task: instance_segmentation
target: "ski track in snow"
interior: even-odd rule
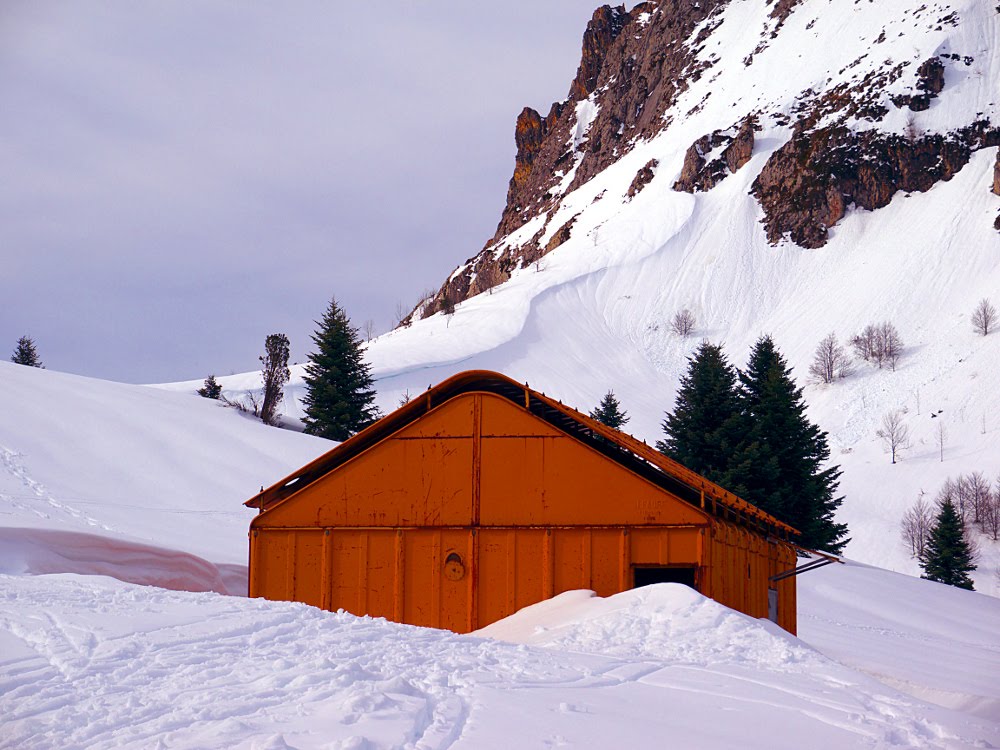
[[[34,515],[40,519],[51,519],[53,513],[68,517],[74,521],[108,532],[116,532],[113,527],[102,523],[69,505],[57,501],[42,484],[31,477],[21,461],[21,454],[0,444],[0,469],[11,477],[28,491],[28,495],[20,494],[16,496],[0,491],[0,497],[6,505]],[[9,515],[15,515],[9,511],[4,511]]]

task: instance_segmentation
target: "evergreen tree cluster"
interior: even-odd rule
[[[29,336],[23,336],[18,339],[17,345],[10,359],[13,363],[28,366],[44,369],[43,365],[38,354],[34,341]]]
[[[312,338],[316,349],[305,369],[304,379],[307,391],[303,400],[305,429],[307,433],[342,442],[379,418],[379,413],[374,404],[375,392],[369,366],[364,360],[358,330],[352,326],[344,310],[332,299]]]
[[[974,588],[969,574],[977,568],[973,561],[973,551],[966,537],[964,525],[960,514],[950,497],[946,497],[941,504],[933,526],[930,530],[920,561],[924,573],[923,578],[970,590]]]
[[[589,413],[589,416],[599,422],[615,429],[619,429],[627,423],[630,419],[627,413],[622,409],[620,404],[613,392],[609,390],[596,409]]]
[[[218,383],[213,373],[205,379],[205,380],[202,388],[198,389],[197,392],[202,397],[216,400],[220,399],[222,391],[222,385]]]
[[[847,525],[835,522],[833,517],[843,498],[836,497],[840,469],[835,466],[825,466],[830,455],[826,434],[806,418],[802,391],[791,378],[791,370],[769,336],[761,337],[754,346],[745,372],[731,367],[721,347],[704,341],[690,360],[687,373],[683,376],[673,412],[668,413],[663,424],[665,438],[656,445],[660,451],[801,531],[802,546],[837,553],[846,545]]]

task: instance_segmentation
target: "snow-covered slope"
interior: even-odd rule
[[[615,142],[612,163],[564,194],[544,180],[570,185],[565,176],[539,176],[550,197],[525,206],[518,219],[509,204],[502,226],[518,226],[452,275],[455,285],[493,257],[532,258],[572,219],[568,239],[536,261],[509,268],[510,280],[459,303],[455,315],[434,314],[374,340],[368,351],[384,411],[460,369],[497,369],[587,411],[611,388],[632,417],[626,429],[647,441],[656,440],[690,353],[701,338],[724,343],[732,362],[741,367],[755,338],[768,332],[788,359],[810,405],[810,417],[829,433],[834,461],[843,468],[841,520],[850,525],[849,557],[912,574],[919,570],[899,536],[899,519],[924,491],[932,499],[945,480],[974,470],[1000,477],[1000,332],[982,338],[973,331],[969,316],[984,296],[1000,307],[1000,235],[993,227],[1000,197],[990,192],[999,149],[981,146],[950,179],[938,179],[924,192],[903,192],[887,177],[888,205],[871,211],[849,204],[822,247],[806,249],[787,240],[771,246],[761,224],[766,212],[751,192],[756,179],[788,140],[832,127],[924,144],[981,121],[1000,128],[995,81],[1000,80],[1000,16],[991,3],[974,0],[866,2],[717,0],[700,5],[707,15],[684,42],[699,73],[684,80],[681,93],[659,96],[662,118],[653,123],[636,120],[644,135]],[[807,373],[817,342],[833,331],[845,346],[866,324],[893,321],[906,346],[895,372],[856,361],[854,374],[831,385],[809,383]],[[757,123],[750,159],[707,191],[690,193],[673,189],[694,140],[754,115]],[[579,126],[595,123],[624,97],[603,68],[587,106],[563,108],[571,120],[569,151],[580,169],[609,160],[610,143],[594,151]],[[894,466],[876,435],[884,414],[902,409],[914,443]],[[644,34],[653,34],[670,2],[635,10],[616,44],[641,56]],[[916,69],[932,57],[943,65],[944,87],[918,112],[898,102],[925,86]],[[984,540],[977,589],[997,593],[998,546]],[[694,335],[684,340],[670,332],[670,318],[685,306],[697,316]],[[286,397],[286,412],[294,419],[303,390],[299,368]],[[627,194],[639,170],[654,160],[653,178],[632,198]],[[230,389],[254,387],[255,374],[221,379]],[[943,458],[936,443],[940,424],[946,433]],[[534,155],[535,178],[546,151]],[[191,391],[193,383],[169,386]]]
[[[329,441],[264,426],[210,400],[139,386],[124,385],[0,362],[0,376],[5,400],[0,435],[0,571],[40,573],[68,572],[112,575],[125,580],[184,589],[246,592],[247,527],[254,513],[240,504],[260,488],[332,447]]]
[[[179,590],[243,591],[248,512],[240,503],[259,484],[300,464],[331,444],[289,431],[267,428],[197,396],[126,386],[0,363],[0,379],[10,400],[0,430],[5,459],[0,483],[0,748],[435,748],[663,746],[664,741],[691,747],[901,747],[958,748],[1000,743],[999,648],[1000,600],[864,566],[831,566],[799,579],[801,641],[676,586],[653,587],[602,600],[577,591],[518,615],[482,634],[534,645],[512,645],[289,604]]]
[[[725,748],[983,748],[1000,744],[1000,724],[919,701],[829,659],[766,622],[748,619],[678,585],[664,584],[597,601],[577,592],[561,596],[535,624],[543,629],[538,648],[326,612],[302,605],[137,587],[107,579],[63,576],[0,578],[0,748],[267,748],[433,749],[670,747]],[[995,625],[1000,602],[979,596],[993,605],[983,612]],[[572,603],[570,624],[560,605]],[[959,626],[949,632],[961,639],[966,632]],[[995,668],[996,660],[984,659],[983,669]]]

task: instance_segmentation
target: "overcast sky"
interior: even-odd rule
[[[129,382],[164,382],[255,369],[267,333],[288,333],[294,362],[308,358],[310,332],[334,295],[359,327],[370,318],[381,332],[391,325],[398,301],[411,307],[426,288],[437,287],[454,267],[477,252],[496,229],[513,166],[515,117],[526,104],[543,112],[565,96],[579,61],[582,32],[596,5],[586,0],[421,3],[388,0],[376,3],[310,2],[50,2],[6,0],[0,5],[0,174],[0,353],[8,358],[21,334],[33,336],[47,368]]]

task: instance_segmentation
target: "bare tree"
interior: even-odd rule
[[[877,328],[873,325],[869,324],[857,335],[852,338],[850,343],[857,356],[868,362],[875,362],[877,353]]]
[[[931,505],[923,499],[923,491],[916,504],[905,513],[901,522],[901,529],[904,540],[911,546],[911,556],[918,559],[922,558],[928,537],[935,520],[935,512]]]
[[[952,489],[952,499],[958,513],[964,523],[966,523],[971,514],[971,502],[968,479],[965,475],[960,475],[957,479],[953,481],[949,479]]]
[[[858,356],[880,368],[887,364],[894,370],[903,350],[904,345],[901,336],[893,323],[887,321],[877,325],[869,324],[857,335],[851,339],[851,345]]]
[[[397,328],[402,326],[407,327],[410,323],[410,311],[404,303],[400,300],[395,304],[394,319],[395,322],[393,327]]]
[[[1000,322],[996,308],[992,305],[988,298],[982,298],[973,312],[972,319],[972,323],[975,331],[984,336],[988,335],[996,326]]]
[[[879,367],[883,361],[888,364],[894,372],[898,360],[901,355],[903,348],[903,341],[896,328],[892,323],[887,321],[878,326],[878,348],[881,356]]]
[[[973,523],[981,524],[986,508],[991,496],[990,482],[982,472],[972,472],[964,477],[964,488],[968,507],[971,512]]]
[[[835,380],[846,376],[850,371],[851,361],[844,349],[838,342],[835,334],[831,333],[819,343],[815,352],[813,361],[809,369],[810,374],[822,383],[831,383]]]
[[[696,322],[694,314],[687,308],[683,308],[674,315],[671,321],[670,327],[672,332],[682,337],[687,337],[693,332]]]
[[[947,434],[943,419],[938,421],[935,433],[935,439],[939,448],[940,462],[943,462],[944,449],[946,444]]]
[[[398,403],[400,407],[408,403],[412,400],[412,396],[407,388],[401,396]]]
[[[983,506],[981,517],[981,526],[984,532],[988,535],[996,542],[1000,536],[1000,478],[998,478],[995,491],[989,493]]]
[[[893,464],[895,464],[897,455],[910,446],[910,435],[908,426],[903,422],[903,413],[898,410],[883,414],[882,426],[876,433],[891,454]]]
[[[376,329],[374,320],[370,319],[366,319],[363,324],[363,330],[365,337],[366,341],[369,342],[375,337],[375,331]]]
[[[262,422],[271,425],[276,424],[278,405],[283,397],[283,390],[290,377],[288,362],[290,351],[290,345],[288,337],[284,334],[271,334],[266,337],[265,344],[265,354],[258,358],[262,364],[263,398],[259,411],[259,416]]]
[[[262,397],[262,391],[248,390],[242,398],[229,398],[224,394],[220,394],[219,400],[228,407],[234,408],[241,412],[251,414],[255,417],[259,417]]]

